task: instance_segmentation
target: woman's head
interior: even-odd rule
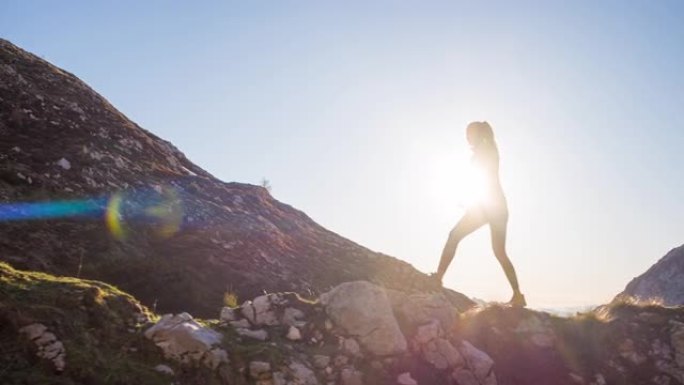
[[[466,129],[466,137],[471,147],[475,148],[480,146],[481,144],[486,143],[494,144],[494,136],[493,131],[490,125],[485,121],[481,122],[473,122],[469,123]]]

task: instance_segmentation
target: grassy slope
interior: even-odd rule
[[[0,383],[5,384],[167,384],[169,379],[153,370],[154,365],[164,362],[157,348],[139,332],[144,325],[139,323],[139,314],[153,319],[152,314],[132,297],[112,286],[100,282],[64,277],[56,277],[45,273],[17,271],[7,264],[0,262]],[[35,357],[35,346],[18,332],[21,327],[33,323],[42,323],[63,342],[66,352],[66,368],[63,373],[55,374],[51,362]]]

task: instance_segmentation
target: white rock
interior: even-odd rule
[[[50,332],[46,332],[41,335],[41,336],[37,338],[34,342],[39,345],[46,345],[55,342],[57,339],[55,335]]]
[[[264,341],[269,337],[267,331],[261,329],[257,330],[253,330],[240,328],[237,328],[236,331],[239,335],[259,340]]]
[[[411,376],[409,372],[407,372],[400,374],[397,378],[397,384],[400,385],[418,385],[418,384]]]
[[[71,168],[71,164],[70,163],[67,159],[63,158],[62,158],[56,162],[56,164],[66,170],[68,170]]]
[[[41,336],[47,329],[47,327],[42,324],[36,323],[22,327],[19,331],[21,333],[26,334],[29,340],[33,340]]]
[[[55,367],[56,370],[60,372],[64,370],[66,365],[65,359],[66,355],[66,351],[62,342],[57,340],[57,337],[52,333],[47,331],[47,327],[41,324],[37,323],[25,326],[20,329],[20,333],[24,334],[35,343],[38,348],[37,356],[51,361]]]
[[[361,372],[352,368],[343,368],[340,373],[340,378],[343,385],[363,385],[363,377]]]
[[[302,336],[300,330],[294,326],[290,326],[286,336],[286,338],[293,341],[297,341],[302,339]]]
[[[229,360],[227,352],[221,348],[215,347],[206,354],[204,355],[203,362],[206,366],[212,369],[216,369],[220,364],[229,362]]]
[[[271,299],[277,297],[274,293],[257,297],[252,301],[246,301],[241,307],[242,314],[254,325],[266,325],[271,326],[278,325],[278,320],[276,315],[272,308]]]
[[[273,372],[272,377],[272,385],[288,385],[285,374],[281,372],[277,371],[279,372]]]
[[[246,329],[250,328],[251,325],[248,320],[243,318],[244,319],[242,319],[235,321],[230,321],[229,324],[233,327],[237,329],[238,328],[242,328]]]
[[[315,355],[312,357],[312,361],[315,368],[322,369],[326,368],[330,363],[331,360],[329,356],[323,355]]]
[[[333,322],[344,329],[350,334],[358,337],[360,343],[370,352],[376,355],[384,355],[401,354],[407,351],[406,339],[400,330],[384,290],[380,287],[365,281],[358,281],[344,283],[321,295],[319,300],[325,308],[326,312]]]
[[[302,320],[306,315],[300,310],[292,307],[288,307],[284,309],[282,319],[282,324],[290,326],[301,327],[305,326],[306,322]]]
[[[175,374],[172,368],[168,366],[163,364],[160,364],[156,366],[155,365],[154,370],[160,373],[165,374],[172,376]]]
[[[470,371],[464,368],[458,368],[452,373],[452,377],[456,380],[459,385],[481,385],[480,381],[478,381],[474,374]]]
[[[343,341],[343,350],[349,354],[353,356],[360,356],[361,354],[360,346],[357,341],[353,338],[345,338]]]
[[[166,314],[154,325],[145,331],[144,335],[162,349],[166,357],[174,359],[184,363],[188,363],[193,361],[202,362],[211,367],[216,367],[222,361],[227,361],[227,356],[214,348],[221,343],[223,337],[220,333],[199,324],[187,312],[176,315]]]
[[[464,366],[465,360],[458,350],[447,340],[443,338],[438,338],[428,342],[428,343],[422,346],[421,350],[423,354],[423,358],[437,369],[441,370],[449,368],[455,368]]]
[[[439,337],[442,333],[439,320],[432,319],[430,323],[424,325],[418,326],[414,341],[419,344],[425,344]]]
[[[479,382],[484,383],[491,381],[490,376],[493,376],[492,368],[494,364],[493,360],[484,352],[476,348],[466,340],[461,343],[460,352],[467,363],[467,365],[471,370]]]
[[[236,309],[229,307],[223,307],[220,314],[220,320],[224,322],[228,322],[237,320],[237,309]]]
[[[309,385],[320,385],[313,371],[309,368],[303,364],[299,362],[293,361],[288,366],[291,372],[292,376],[294,380],[294,384]]]
[[[261,361],[253,361],[249,363],[249,372],[251,377],[255,378],[259,378],[259,376],[263,373],[269,372],[271,371],[271,367],[270,363]]]

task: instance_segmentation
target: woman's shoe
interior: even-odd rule
[[[512,298],[511,299],[508,303],[509,305],[513,307],[522,308],[526,307],[527,303],[526,304],[525,296],[521,293],[514,293]]]
[[[430,282],[433,287],[434,290],[441,290],[442,288],[442,281],[440,277],[439,277],[437,273],[431,273],[429,276]]]

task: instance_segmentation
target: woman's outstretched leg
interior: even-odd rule
[[[454,228],[450,232],[442,253],[437,273],[436,273],[435,277],[441,285],[441,281],[449,265],[453,259],[459,242],[466,236],[479,228],[485,224],[486,220],[484,216],[481,212],[474,210],[468,210]]]
[[[514,305],[519,306],[526,306],[526,301],[520,290],[516,272],[514,267],[507,254],[506,249],[506,241],[507,219],[505,217],[501,220],[497,220],[490,222],[492,245],[493,251],[496,257],[503,269],[513,291],[513,297],[510,302]]]

